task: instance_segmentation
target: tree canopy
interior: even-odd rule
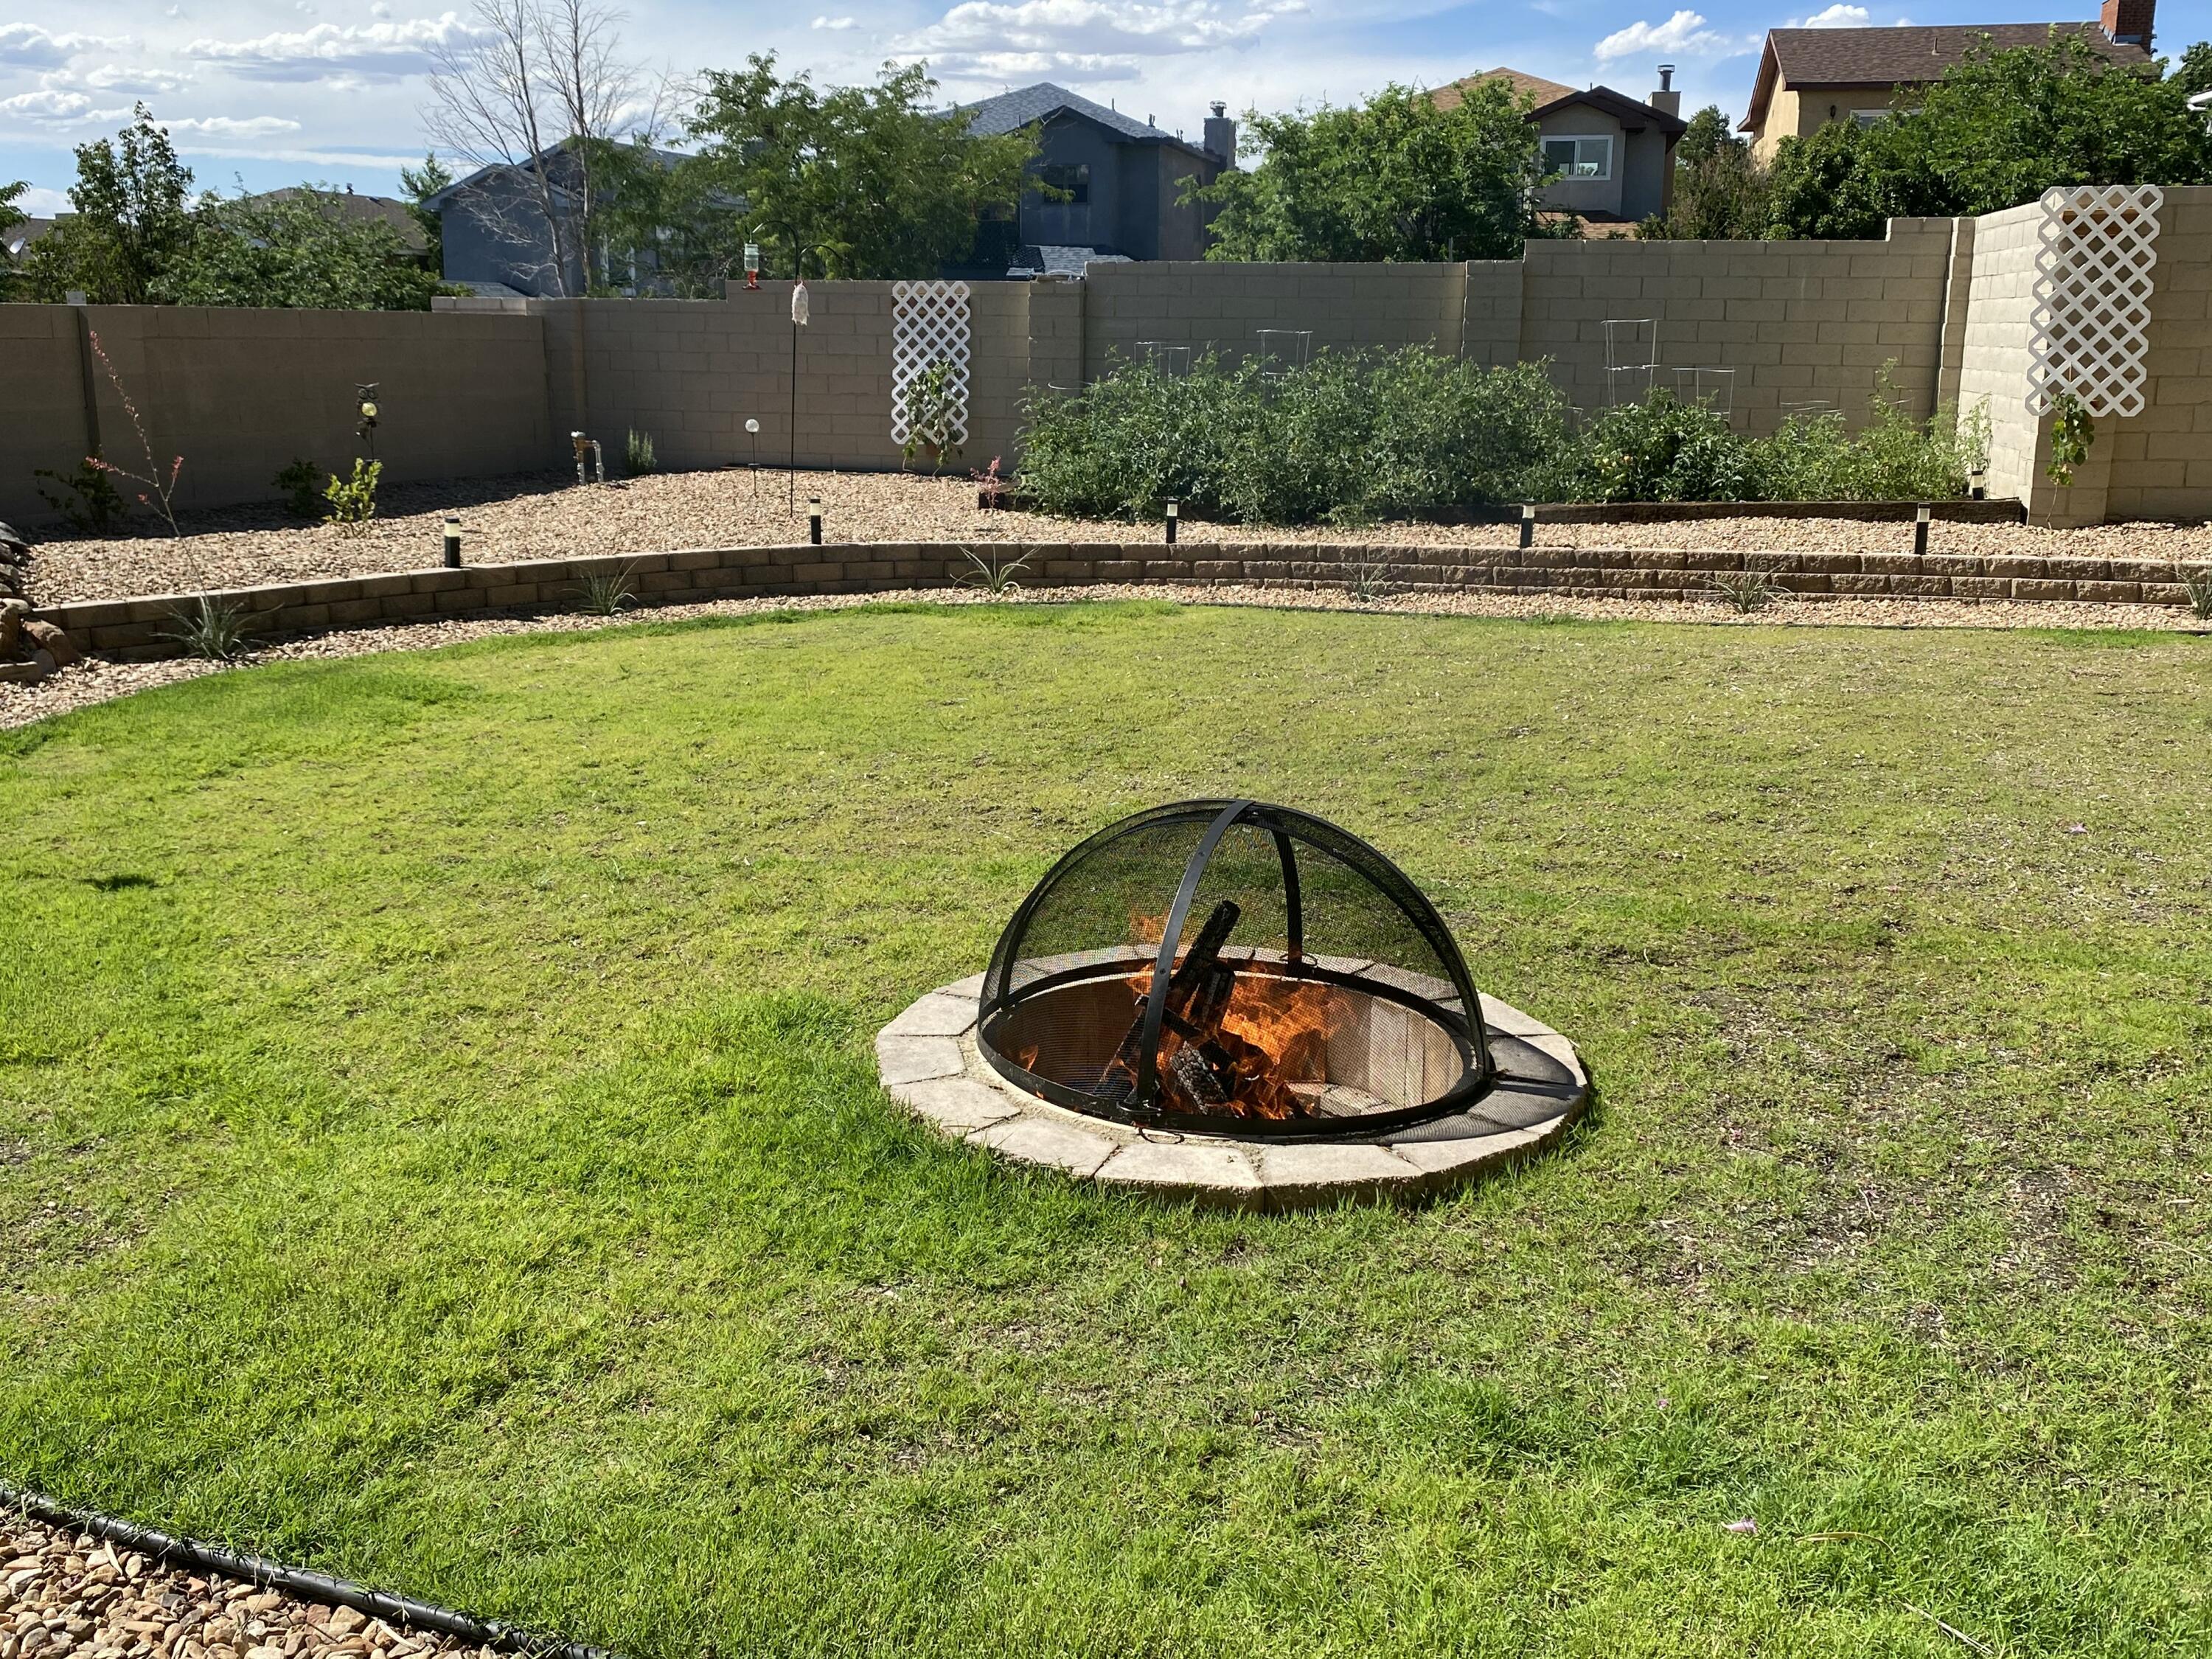
[[[1518,258],[1525,238],[1536,232],[1533,199],[1544,174],[1539,135],[1507,83],[1493,80],[1468,86],[1462,103],[1443,109],[1428,92],[1393,84],[1360,106],[1272,115],[1248,112],[1246,122],[1265,155],[1256,169],[1225,172],[1211,185],[1189,189],[1186,198],[1214,208],[1211,259],[1237,261],[1407,261]]]
[[[334,209],[336,192],[313,185],[289,198],[194,197],[192,173],[178,160],[167,133],[141,105],[131,127],[76,149],[77,179],[69,193],[73,211],[27,251],[20,277],[25,297],[52,303],[79,289],[94,304],[178,304],[356,309],[427,309],[438,279],[410,260],[399,234],[387,223],[349,218]]]
[[[779,76],[773,55],[755,54],[743,70],[706,72],[702,95],[688,125],[702,152],[665,184],[684,240],[711,247],[717,216],[738,237],[759,240],[770,272],[854,278],[927,276],[968,254],[981,213],[1017,204],[1024,186],[1024,170],[1038,149],[1035,129],[983,137],[928,103],[936,86],[922,65],[886,70],[873,85],[817,88],[805,75]]]
[[[1717,106],[1707,106],[1692,115],[1676,146],[1674,190],[1668,214],[1645,221],[1639,234],[1650,240],[1753,240],[1765,236],[1768,231],[1771,191],[1766,173],[1754,162],[1748,143],[1732,131],[1725,113]]]
[[[2203,114],[2188,110],[2189,70],[2212,76],[2212,52],[2199,46],[2183,58],[2184,74],[2161,75],[2108,66],[2076,38],[2056,37],[2046,46],[1977,53],[1923,90],[1918,105],[1874,123],[1831,122],[1810,135],[1784,139],[1771,166],[1767,234],[1806,238],[1878,238],[1890,216],[1980,215],[2024,204],[2053,185],[2083,184],[2190,185],[2212,182],[2212,142]]]

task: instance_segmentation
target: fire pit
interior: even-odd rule
[[[1223,1201],[1277,1206],[1347,1191],[1425,1193],[1554,1137],[1583,1105],[1588,1085],[1571,1047],[1548,1029],[1479,994],[1451,933],[1422,892],[1378,850],[1338,826],[1293,809],[1246,799],[1188,801],[1140,812],[1095,835],[1063,857],[1017,909],[980,979],[924,998],[878,1040],[886,1085],[943,1127],[1014,1158]]]

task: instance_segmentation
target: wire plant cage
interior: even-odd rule
[[[1249,799],[1198,799],[1148,809],[1104,829],[1067,853],[1028,895],[998,940],[979,996],[978,1049],[1007,1082],[1061,1107],[1147,1129],[1290,1139],[1371,1134],[1466,1109],[1499,1082],[1498,1045],[1517,1051],[1512,1070],[1551,1080],[1555,1061],[1483,1025],[1477,989],[1449,930],[1424,894],[1382,853],[1349,831],[1305,812]]]

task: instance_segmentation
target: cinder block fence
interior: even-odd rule
[[[1985,404],[1993,430],[1990,488],[2047,524],[2212,514],[2212,186],[2169,189],[2158,212],[2143,409],[2107,418],[2070,488],[2051,482],[2049,423],[2029,414],[2038,261],[2052,220],[2040,204],[1976,220],[1893,220],[1881,242],[1532,242],[1520,261],[1398,265],[1165,263],[1094,266],[1085,280],[972,284],[969,302],[968,465],[1015,461],[1025,400],[1073,389],[1130,358],[1272,353],[1419,345],[1487,364],[1543,360],[1570,398],[1587,410],[1656,386],[1723,396],[1741,430],[1767,431],[1795,410],[1832,407],[1856,421],[1882,387],[1916,417],[1944,404]],[[96,340],[145,416],[155,456],[184,455],[183,501],[196,507],[274,498],[274,474],[296,458],[337,470],[354,454],[354,386],[374,382],[384,413],[375,447],[391,480],[490,476],[565,465],[570,431],[586,430],[618,458],[628,429],[651,433],[664,465],[768,464],[879,470],[901,464],[892,431],[893,283],[812,283],[812,322],[793,329],[788,283],[737,285],[714,301],[443,300],[431,314],[0,306],[0,359],[9,365],[9,419],[0,422],[0,517],[35,524],[47,515],[33,470],[67,471],[94,445],[135,462],[138,439],[92,348]]]

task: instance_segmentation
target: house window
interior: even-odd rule
[[[1542,144],[1546,172],[1558,175],[1563,180],[1603,180],[1610,178],[1613,140],[1609,137],[1547,137]]]
[[[1039,169],[1038,177],[1042,185],[1062,193],[1052,201],[1053,205],[1086,205],[1089,199],[1090,168],[1087,164],[1048,163]]]

